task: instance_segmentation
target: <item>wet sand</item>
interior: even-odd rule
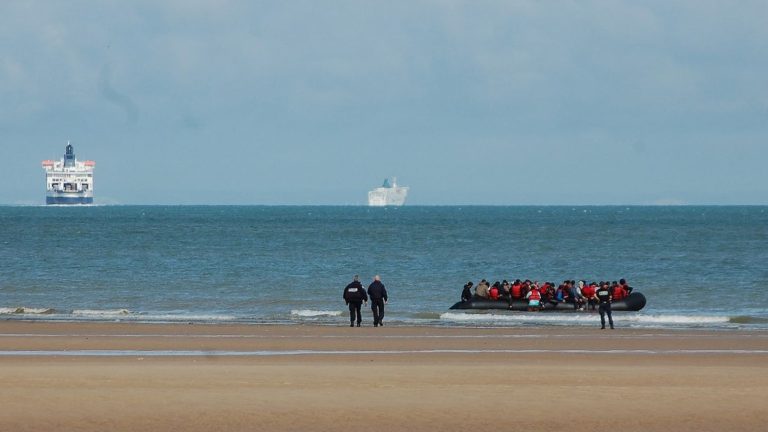
[[[0,431],[75,430],[79,431],[216,430],[241,431],[336,431],[358,429],[421,431],[462,431],[474,429],[536,431],[590,431],[610,428],[623,431],[763,431],[768,420],[768,332],[724,331],[600,330],[596,328],[472,329],[409,327],[278,326],[99,323],[57,323],[0,321]]]

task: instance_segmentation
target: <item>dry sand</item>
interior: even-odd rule
[[[362,430],[389,431],[595,431],[764,431],[768,425],[768,332],[564,329],[461,329],[406,327],[361,328],[310,326],[161,325],[114,323],[57,323],[0,321],[0,431],[320,431]],[[36,351],[31,355],[8,355],[20,351]]]

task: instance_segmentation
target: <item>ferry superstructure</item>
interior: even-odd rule
[[[46,174],[46,204],[93,204],[93,171],[96,163],[90,160],[80,161],[76,159],[72,145],[68,141],[64,157],[58,161],[50,160],[42,160],[42,166]]]
[[[404,186],[398,186],[396,178],[393,176],[391,183],[389,179],[385,179],[382,186],[374,189],[368,192],[368,206],[400,206],[404,205],[408,192],[409,188]]]

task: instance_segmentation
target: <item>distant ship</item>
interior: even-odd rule
[[[374,189],[368,192],[368,206],[400,206],[404,205],[409,189],[408,187],[398,187],[396,178],[393,176],[391,183],[389,179],[385,179],[382,186]]]
[[[68,142],[64,157],[58,161],[50,160],[42,160],[42,166],[46,173],[46,204],[93,204],[93,171],[96,163],[90,160],[80,161],[76,159],[72,145]]]

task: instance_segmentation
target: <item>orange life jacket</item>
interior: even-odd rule
[[[614,301],[623,299],[625,297],[625,293],[624,289],[620,286],[617,285],[617,286],[613,288],[612,292],[612,296]]]
[[[498,300],[499,296],[499,293],[498,288],[494,287],[491,287],[489,293],[489,295],[490,299],[494,300]]]
[[[530,292],[530,296],[529,299],[532,300],[541,300],[541,295],[538,289],[533,288]]]

